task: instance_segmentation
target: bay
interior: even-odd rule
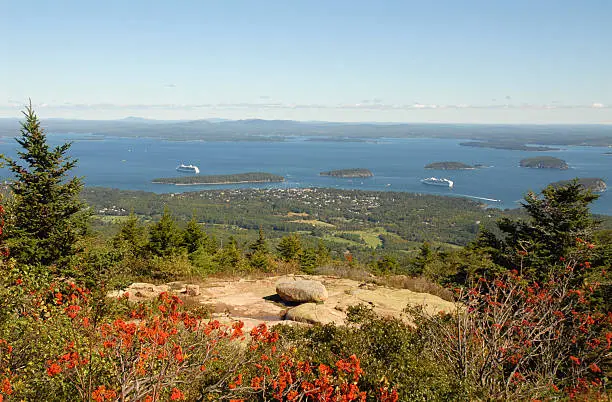
[[[612,186],[612,156],[603,154],[610,149],[594,147],[561,146],[559,151],[535,152],[465,147],[458,144],[466,140],[417,138],[403,139],[376,139],[361,142],[317,141],[307,137],[296,137],[281,141],[216,142],[196,141],[171,141],[149,138],[128,138],[63,134],[48,134],[50,144],[74,141],[69,153],[80,161],[74,173],[84,177],[85,185],[168,193],[226,188],[317,187],[385,191],[398,191],[468,197],[479,200],[497,208],[516,208],[527,191],[539,191],[551,182],[579,177],[600,177]],[[153,178],[177,176],[176,166],[182,162],[198,165],[202,174],[228,174],[258,171],[282,175],[287,179],[284,183],[189,186],[177,186],[150,183]],[[565,160],[571,167],[567,170],[519,168],[520,159],[539,155],[551,155]],[[372,178],[347,179],[319,176],[319,172],[346,168],[368,168],[375,174]],[[482,164],[490,167],[474,170],[452,171],[427,170],[424,165],[438,161],[457,161],[469,164]],[[593,205],[594,212],[612,215],[612,196],[608,190]],[[453,189],[424,185],[419,180],[432,176],[451,179],[456,183]],[[0,152],[15,157],[17,144],[12,138],[1,138]],[[2,168],[0,174],[6,178],[10,173]]]

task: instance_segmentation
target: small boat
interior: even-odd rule
[[[178,171],[188,173],[192,173],[199,174],[200,171],[198,167],[194,165],[188,164],[190,165],[181,164],[175,169]]]
[[[421,182],[425,184],[453,188],[454,184],[452,180],[444,178],[438,178],[432,177],[430,178],[422,179]]]

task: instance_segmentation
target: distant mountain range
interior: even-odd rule
[[[612,125],[489,125],[409,123],[404,124],[382,123],[338,123],[313,121],[305,122],[286,120],[262,120],[258,119],[236,120],[213,119],[182,121],[170,121],[146,119],[137,117],[129,117],[119,120],[87,120],[45,119],[42,124],[50,133],[82,133],[126,137],[148,137],[178,140],[280,140],[292,136],[304,136],[336,138],[450,138],[485,141],[492,144],[503,143],[506,147],[509,143],[516,144],[573,145],[612,146]],[[0,120],[0,136],[15,137],[19,132],[19,119],[5,118]]]

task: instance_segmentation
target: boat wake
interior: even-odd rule
[[[463,194],[457,194],[457,195],[474,199],[476,199],[493,202],[502,202],[502,200],[489,198],[475,196]]]

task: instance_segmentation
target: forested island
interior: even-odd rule
[[[590,190],[594,192],[603,192],[607,190],[607,186],[604,180],[600,178],[577,178],[573,180],[564,180],[551,183],[552,186],[556,187],[560,187],[565,186],[574,182],[574,180],[584,188]]]
[[[544,169],[556,169],[565,170],[569,168],[568,164],[563,160],[555,157],[547,156],[540,156],[542,157],[525,158],[520,161],[520,166],[522,167]]]
[[[498,141],[471,141],[458,144],[464,146],[498,149],[510,150],[533,151],[555,151],[560,149],[547,146],[541,146],[527,145],[523,143],[514,142]]]
[[[328,171],[319,173],[322,176],[328,176],[344,178],[362,178],[373,177],[374,175],[370,170],[362,168],[356,168],[352,169],[345,169]]]
[[[245,173],[220,175],[200,175],[186,176],[167,178],[157,178],[152,180],[153,183],[158,184],[191,185],[202,185],[225,184],[258,183],[282,182],[286,179],[282,176],[269,173],[261,172],[249,172]]]
[[[466,164],[461,162],[450,162],[446,161],[444,162],[437,162],[431,163],[425,166],[426,169],[447,170],[472,170],[477,168],[471,165]]]

